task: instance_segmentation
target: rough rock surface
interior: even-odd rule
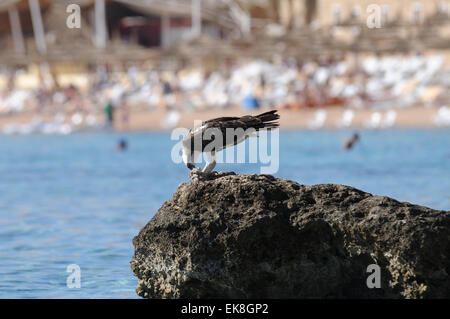
[[[181,184],[171,199],[166,202],[134,239],[135,253],[130,265],[138,280],[137,294],[149,298],[392,298],[450,298],[450,212],[434,210],[385,197],[372,195],[351,187],[331,184],[307,186],[265,175],[236,175],[232,173],[217,173],[212,179]],[[368,289],[366,281],[371,274],[366,271],[369,264],[378,264],[381,270],[381,288]]]

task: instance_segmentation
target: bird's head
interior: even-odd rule
[[[182,144],[182,157],[183,161],[189,170],[193,170],[195,167],[194,152],[193,148],[191,144],[191,130],[190,130],[186,137],[183,139]]]

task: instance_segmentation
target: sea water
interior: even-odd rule
[[[169,199],[179,184],[188,181],[188,169],[182,164],[173,163],[171,153],[176,141],[171,140],[169,133],[81,133],[68,136],[0,136],[0,298],[137,298],[135,291],[137,280],[133,275],[129,265],[133,252],[132,239],[152,217],[163,202]],[[296,181],[302,184],[335,183],[350,185],[376,195],[384,195],[437,209],[449,210],[450,206],[450,129],[413,130],[393,129],[360,131],[361,142],[348,152],[342,151],[342,143],[353,131],[281,131],[279,137],[279,170],[274,176]],[[216,169],[248,174],[260,173],[261,164],[218,164]],[[79,265],[81,288],[69,288],[67,278],[72,274],[67,267],[72,264]],[[120,138],[125,138],[130,146],[125,152],[118,152],[115,147]]]

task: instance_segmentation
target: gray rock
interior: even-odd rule
[[[157,213],[133,240],[135,254],[130,265],[138,281],[137,294],[147,298],[450,298],[450,211],[439,211],[370,194],[348,186],[329,184],[307,186],[265,175],[237,175],[233,173],[216,173],[210,179],[181,184],[171,199],[164,203]],[[375,263],[381,268],[381,288],[368,288],[366,282],[368,277],[367,266]]]

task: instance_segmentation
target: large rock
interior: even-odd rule
[[[450,298],[450,212],[434,210],[385,197],[372,195],[351,187],[331,184],[308,186],[264,175],[236,175],[232,173],[219,173],[211,180],[181,184],[171,199],[166,202],[134,239],[135,253],[130,265],[138,280],[137,292],[141,297],[156,298],[335,298],[351,297],[356,298]],[[369,289],[366,282],[371,273],[366,270],[370,264],[378,264],[381,270],[381,288]]]

